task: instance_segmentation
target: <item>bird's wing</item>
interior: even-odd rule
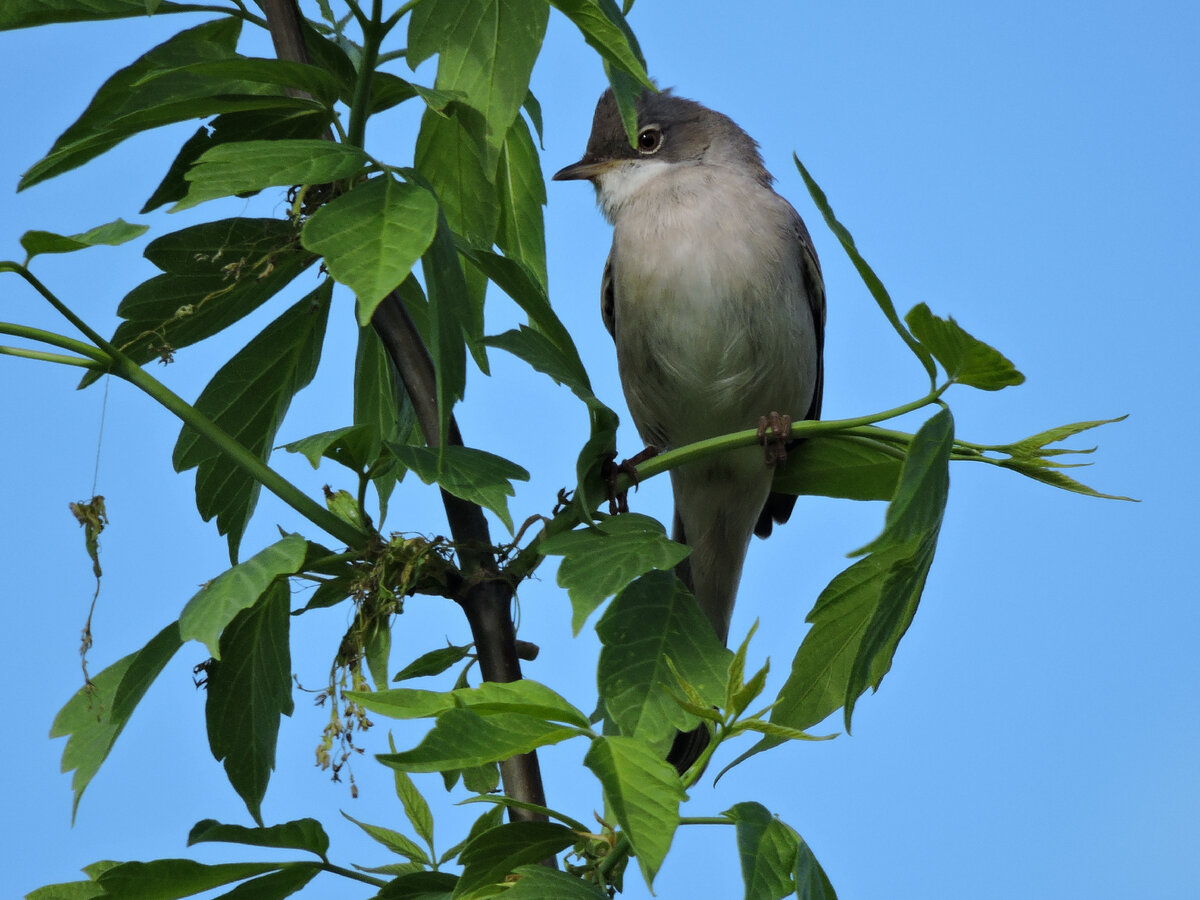
[[[801,217],[793,210],[793,229],[800,258],[802,278],[814,325],[817,358],[816,363],[816,381],[812,402],[804,418],[811,420],[820,419],[823,394],[823,358],[826,316],[826,294],[819,261],[810,235]]]
[[[610,250],[603,272],[601,290],[601,313],[604,324],[608,332],[615,338],[615,304],[613,266],[613,254]]]
[[[800,261],[802,280],[814,327],[816,354],[816,381],[810,405],[804,419],[815,420],[820,418],[823,398],[823,356],[826,315],[826,300],[824,284],[819,262],[810,234],[799,214],[792,210],[792,228]],[[773,492],[768,496],[754,529],[754,534],[763,539],[771,534],[774,524],[783,524],[788,520],[798,497],[792,494]]]

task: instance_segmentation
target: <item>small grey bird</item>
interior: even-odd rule
[[[821,412],[825,294],[817,256],[805,225],[792,206],[775,192],[755,141],[726,116],[669,92],[644,91],[638,102],[637,146],[630,145],[611,89],[600,97],[584,158],[554,174],[554,180],[587,179],[593,183],[602,212],[615,230],[602,281],[601,309],[604,323],[615,341],[621,381],[633,420],[645,444],[662,451],[723,434],[755,427],[767,414],[777,430],[785,419],[816,419]],[[680,571],[721,640],[727,641],[731,614],[751,533],[765,537],[790,516],[795,496],[770,493],[773,470],[762,449],[751,447],[684,465],[671,471],[675,504],[674,537],[693,549]]]

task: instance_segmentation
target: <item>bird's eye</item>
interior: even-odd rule
[[[655,126],[650,126],[642,130],[638,135],[637,141],[639,151],[644,154],[653,154],[660,148],[662,141],[662,135],[660,129]]]

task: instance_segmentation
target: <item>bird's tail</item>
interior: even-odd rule
[[[675,499],[673,539],[689,546],[693,552],[676,567],[676,574],[694,595],[722,643],[727,642],[732,611],[749,542],[764,508],[773,472],[763,464],[762,453],[757,447],[681,467],[671,472]],[[692,765],[708,745],[710,736],[706,726],[702,724],[692,731],[678,733],[667,758],[681,774]]]

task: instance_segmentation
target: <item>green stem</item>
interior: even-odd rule
[[[68,350],[97,362],[106,364],[110,358],[103,352],[91,345],[59,334],[28,326],[19,325],[14,323],[0,322],[0,334],[6,334],[31,340]]]
[[[356,500],[360,514],[369,520],[369,517],[366,511],[366,493],[369,480],[365,473],[358,473],[358,480],[359,480]],[[382,527],[382,521],[377,526]]]
[[[400,19],[418,5],[423,0],[408,0],[390,16],[385,24],[386,28],[389,30],[397,24]],[[402,54],[406,51],[394,51],[398,53]]]
[[[680,825],[731,825],[736,824],[730,819],[723,816],[715,817],[680,817]]]
[[[206,438],[241,468],[249,473],[266,488],[310,521],[349,546],[356,547],[366,543],[367,535],[329,511],[280,475],[221,428],[122,354],[115,360],[111,371],[137,386],[178,417],[191,428]]]
[[[368,884],[375,886],[382,887],[388,884],[388,881],[346,868],[327,862],[322,862],[321,865],[322,870],[330,873],[339,875]]]
[[[752,446],[760,441],[756,428],[737,432],[693,443],[658,455],[636,467],[639,480],[647,479],[684,463],[720,452],[746,446]],[[952,383],[948,382],[940,387],[936,387],[922,398],[882,412],[852,418],[832,420],[809,420],[793,423],[790,436],[797,438],[844,431],[895,418],[936,402]],[[618,491],[632,486],[633,482],[628,476],[622,476],[617,485]]]
[[[623,832],[618,835],[616,844],[604,859],[599,863],[597,870],[607,881],[609,876],[616,865],[629,855],[631,848],[630,842],[626,834]]]
[[[378,66],[394,60],[406,58],[407,54],[407,48],[405,48],[381,54],[378,58],[377,62]]]
[[[32,274],[24,265],[11,261],[0,261],[0,272],[8,271],[18,274],[39,293],[62,315],[110,359],[114,359],[121,353],[117,349],[92,329],[80,318],[76,315]]]
[[[142,390],[179,418],[188,426],[207,439],[236,464],[278,497],[314,524],[353,548],[364,544],[368,536],[326,509],[284,478],[230,435],[135,363],[92,329],[24,267],[10,261],[0,261],[0,272],[9,271],[19,274],[57,310],[103,352],[97,358],[106,371],[123,378]]]
[[[381,41],[386,33],[386,28],[382,21],[382,0],[372,0],[372,13],[369,21],[360,21],[363,33],[363,42],[362,55],[351,105],[347,143],[360,148],[364,145],[366,122],[370,115],[369,108],[374,71],[377,65]]]
[[[912,441],[912,434],[878,427],[872,423],[889,420],[938,402],[953,382],[948,382],[938,387],[934,387],[924,397],[882,412],[839,420],[807,420],[792,424],[791,435],[798,438],[831,433],[846,433],[906,448]],[[659,455],[637,466],[638,481],[653,477],[673,467],[715,453],[752,445],[759,441],[757,430],[751,429],[697,442]],[[572,529],[582,522],[577,504],[573,504],[551,520],[537,537],[517,554],[505,569],[506,574],[515,581],[525,578],[535,570],[543,558],[537,546],[546,537]],[[634,482],[628,475],[621,474],[616,485],[617,492],[630,489]],[[963,448],[955,458],[995,462]]]
[[[91,360],[23,348],[0,345],[0,355],[5,355],[49,362],[63,365],[76,366],[99,371],[105,371],[105,365]]]

